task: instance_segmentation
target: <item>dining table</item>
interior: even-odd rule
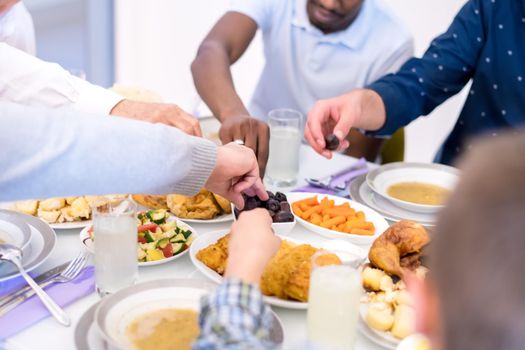
[[[75,349],[74,331],[77,324],[82,315],[93,305],[101,300],[95,289],[91,295],[77,301],[65,308],[72,321],[71,326],[65,327],[56,322],[51,316],[7,339],[4,345],[7,349],[26,350],[48,349],[61,350],[68,350]],[[320,178],[337,172],[352,165],[358,159],[336,153],[331,160],[326,159],[317,154],[308,146],[303,143],[300,150],[300,161],[298,181],[294,188],[304,186],[306,177],[315,177]],[[139,268],[138,284],[152,280],[170,278],[185,279],[207,279],[204,275],[199,272],[191,262],[189,253],[180,258],[160,265]],[[278,307],[272,307],[282,322],[284,330],[284,338],[283,349],[298,349],[303,348],[307,341],[307,310],[295,310]],[[79,237],[80,229],[70,229],[66,230],[56,230],[57,242],[56,247],[50,257],[34,271],[39,273],[73,259],[84,248]],[[326,239],[306,229],[298,223],[288,236],[293,239],[313,244],[322,244]],[[221,223],[191,223],[199,236],[216,230],[227,230],[231,225],[231,221]],[[359,350],[378,350],[383,348],[368,340],[363,334],[356,330],[356,341],[354,349]],[[293,188],[273,188],[268,189],[285,192],[293,190]],[[368,166],[375,167],[374,163]]]

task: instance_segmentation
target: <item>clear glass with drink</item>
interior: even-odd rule
[[[95,250],[95,269],[96,285],[97,291],[101,297],[132,285],[136,282],[138,275],[137,244],[137,229],[136,208],[135,204],[127,199],[118,202],[108,203],[96,203],[93,207],[93,226]]]
[[[312,270],[310,280],[307,317],[308,337],[310,342],[323,349],[344,350],[353,348],[355,340],[360,300],[362,293],[359,273],[356,269],[348,265],[329,265],[323,264],[323,255],[334,253],[321,251],[312,256]]]
[[[287,187],[296,185],[299,167],[299,153],[302,136],[303,115],[299,112],[291,109],[277,109],[269,112],[268,120],[270,131],[270,149],[268,162],[266,170],[266,182],[270,185],[281,187]]]

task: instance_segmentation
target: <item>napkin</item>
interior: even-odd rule
[[[46,307],[43,305],[38,296],[34,295],[23,303],[0,318],[0,340],[10,337],[31,326],[41,320],[47,318],[50,314]],[[77,300],[89,295],[95,291],[95,279],[93,266],[88,266],[72,281],[65,283],[55,283],[44,290],[59,306],[64,307],[72,303]]]
[[[365,166],[361,168],[356,168],[352,169],[345,173],[339,175],[333,178],[330,184],[332,186],[343,183],[349,184],[352,180],[358,177],[367,173],[368,169],[365,162]],[[340,195],[340,193],[327,188],[319,187],[311,185],[306,185],[306,186],[295,189],[291,192],[306,192],[326,194],[333,195]],[[345,195],[349,196],[348,189],[348,185],[345,191]]]

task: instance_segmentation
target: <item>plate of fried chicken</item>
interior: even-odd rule
[[[282,237],[281,246],[277,253],[268,264],[261,278],[260,287],[266,301],[271,305],[293,309],[306,309],[307,305],[311,266],[311,257],[320,249],[309,244],[305,244],[287,237]],[[227,264],[229,235],[228,230],[220,230],[199,236],[190,247],[190,257],[196,268],[208,278],[216,283],[220,283]],[[337,265],[342,263],[337,255],[333,254],[332,263]]]

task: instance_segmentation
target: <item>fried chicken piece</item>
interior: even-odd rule
[[[168,209],[167,200],[167,196],[163,195],[145,195],[135,194],[137,195],[132,195],[132,199],[139,204],[147,208],[155,210],[162,209]]]
[[[203,189],[195,197],[189,197],[176,194],[168,195],[167,198],[167,204],[171,212],[180,218],[197,219],[212,219],[219,214],[220,214],[221,210],[211,192]]]
[[[287,255],[294,246],[293,244],[287,241],[283,240],[279,249],[275,256],[270,260],[263,273],[261,277],[260,286],[262,294],[267,295],[284,295],[283,288],[285,286],[273,277],[279,274],[278,270],[281,269],[281,262],[283,258]]]
[[[369,252],[369,259],[373,265],[381,269],[390,274],[402,278],[407,268],[401,267],[401,259],[405,256],[414,253],[419,253],[430,241],[429,236],[426,230],[422,225],[409,221],[400,221],[389,228],[378,238],[374,242]]]
[[[38,217],[42,219],[48,223],[57,223],[61,213],[61,211],[59,210],[45,211],[47,210],[38,209],[37,214]]]
[[[89,219],[91,215],[91,209],[87,201],[84,197],[77,197],[76,199],[71,202],[71,206],[69,211],[69,215],[75,218],[73,221],[85,219]]]
[[[301,263],[312,258],[310,257],[319,250],[307,244],[303,244],[291,248],[288,252],[281,253],[280,259],[271,260],[262,276],[262,281],[266,281],[268,286],[268,294],[263,289],[263,294],[269,295],[273,295],[282,299],[286,299],[285,287],[293,273],[295,272]]]
[[[312,269],[311,257],[319,250],[317,250],[308,258],[300,263],[291,274],[284,288],[284,293],[288,298],[304,302],[308,301],[310,277]],[[316,260],[318,266],[341,265],[342,263],[338,256],[334,254],[326,254],[318,257]],[[302,257],[307,258],[307,255]],[[291,253],[293,255],[293,249]]]
[[[228,258],[227,252],[222,249],[216,245],[211,245],[199,251],[196,256],[198,260],[199,260],[203,263],[208,267],[216,272],[221,275],[224,273],[226,267],[227,261],[227,256]]]
[[[37,213],[38,203],[40,203],[36,200],[27,200],[23,201],[19,201],[15,203],[15,210],[29,215],[36,215]]]
[[[224,214],[231,214],[232,212],[231,205],[230,201],[223,197],[214,193],[213,192],[213,196],[216,202],[221,209]]]
[[[55,211],[59,210],[64,207],[66,203],[64,198],[51,198],[39,202],[39,209],[40,209],[44,211]]]

